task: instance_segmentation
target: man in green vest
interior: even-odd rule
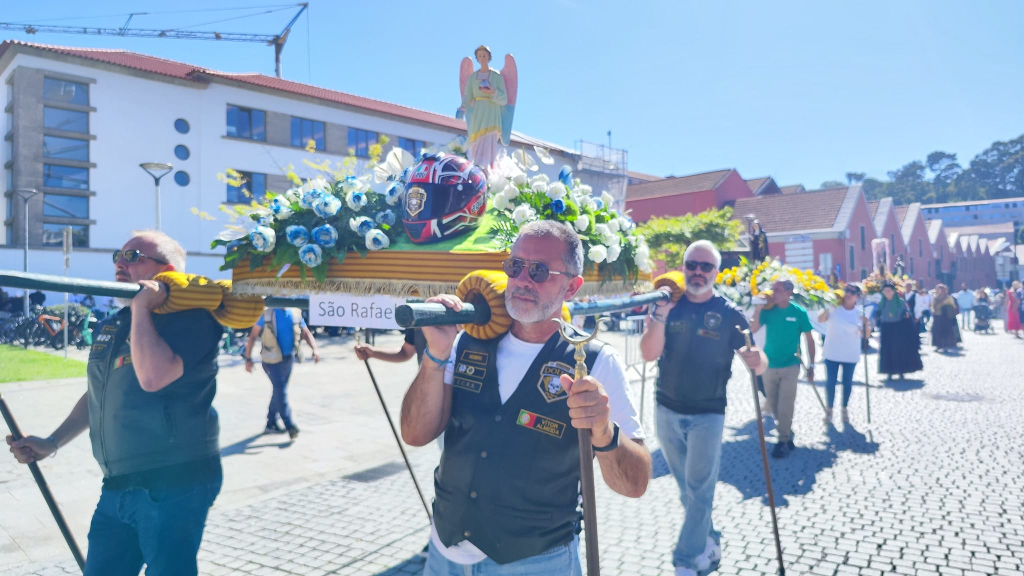
[[[617,353],[609,346],[594,341],[585,348],[589,377],[573,381],[574,348],[559,337],[557,322],[564,302],[573,298],[582,286],[583,250],[577,233],[563,223],[541,221],[524,225],[503,267],[509,278],[505,294],[506,308],[514,321],[508,333],[492,340],[479,340],[450,326],[423,328],[428,343],[421,368],[403,401],[401,420],[403,439],[412,446],[423,446],[445,432],[445,448],[435,475],[434,523],[424,576],[514,574],[582,575],[577,535],[581,517],[578,508],[580,474],[577,429],[591,429],[595,453],[605,482],[617,493],[636,498],[644,494],[651,476],[651,456],[643,441],[644,435],[631,402],[625,370]],[[428,299],[458,311],[463,303],[452,295],[443,295]]]

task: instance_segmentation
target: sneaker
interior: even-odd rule
[[[293,440],[298,436],[300,431],[297,427],[293,426],[288,428],[287,427],[287,431],[290,439]]]
[[[845,423],[849,423],[849,414],[847,409],[843,407],[842,412],[842,421]]]
[[[263,433],[267,435],[276,434],[281,434],[287,431],[280,427],[275,423],[272,424],[268,423]]]
[[[793,448],[792,442],[791,440],[786,442],[777,442],[770,455],[774,458],[780,459],[784,458],[789,455]]]
[[[709,562],[709,566],[720,561],[722,557],[720,545],[712,538],[708,537],[704,554]]]
[[[698,573],[692,569],[685,567],[675,567],[675,576],[698,576]]]

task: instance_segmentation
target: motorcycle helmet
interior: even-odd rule
[[[486,178],[482,170],[468,160],[460,156],[438,153],[423,157],[414,168],[406,185],[403,209],[403,223],[411,241],[418,244],[430,243],[462,234],[476,227],[486,208]]]

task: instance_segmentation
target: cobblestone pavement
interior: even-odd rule
[[[890,574],[971,576],[1024,574],[1024,405],[1021,386],[1024,351],[1021,342],[1001,333],[994,335],[965,334],[966,351],[960,356],[939,355],[926,346],[925,370],[903,381],[881,382],[875,377],[875,356],[870,358],[872,425],[867,424],[862,365],[858,367],[851,407],[852,424],[826,427],[809,383],[800,383],[794,428],[797,450],[789,458],[770,462],[787,571],[792,575]],[[423,562],[415,555],[427,541],[429,530],[425,514],[400,459],[359,473],[287,488],[247,504],[212,511],[200,558],[202,574],[299,574],[419,574]],[[714,511],[715,524],[723,533],[723,558],[714,573],[746,575],[777,574],[777,569],[749,379],[738,363],[730,387],[725,440]],[[657,451],[654,480],[644,498],[632,500],[615,495],[599,480],[598,493],[603,573],[607,575],[672,574],[670,555],[682,518],[678,488]],[[438,452],[433,446],[410,451],[417,477],[427,493]],[[53,562],[23,567],[3,575],[75,573],[71,562]],[[644,415],[651,438],[651,389],[648,385]],[[397,411],[397,395],[388,396]]]

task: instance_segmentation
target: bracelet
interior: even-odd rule
[[[54,439],[52,435],[47,438],[48,439],[46,440],[54,444],[54,449],[49,458],[51,458],[55,457],[59,449],[59,445],[57,441]]]
[[[431,360],[440,366],[444,366],[450,363],[450,360],[447,359],[443,360],[437,358],[432,355],[429,350],[429,346],[424,349],[424,354]]]
[[[666,323],[666,321],[658,318],[653,314],[649,316],[652,321],[664,324]]]

